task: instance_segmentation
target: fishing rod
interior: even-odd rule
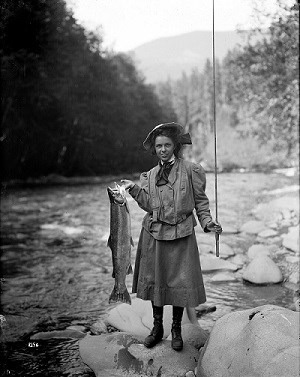
[[[214,146],[214,165],[215,187],[215,221],[218,222],[218,197],[217,192],[218,188],[217,175],[217,139],[216,116],[216,95],[215,60],[215,13],[214,0],[212,0],[213,2],[212,21],[212,44],[213,66],[213,112]],[[216,251],[216,257],[219,257],[219,234],[215,233]]]

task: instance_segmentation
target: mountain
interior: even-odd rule
[[[183,71],[189,74],[193,67],[197,67],[201,72],[207,58],[212,59],[212,33],[209,31],[195,31],[192,32],[170,37],[159,38],[139,46],[129,52],[136,64],[138,68],[144,75],[148,83],[153,83],[166,80],[169,78],[176,79],[180,77]],[[243,39],[242,35],[234,31],[215,32],[215,57],[222,60],[228,51],[238,44],[243,44]]]

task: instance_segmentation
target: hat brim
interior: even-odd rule
[[[192,144],[189,134],[183,134],[184,130],[184,127],[178,123],[172,122],[170,123],[166,123],[160,124],[153,128],[153,130],[149,132],[149,133],[143,143],[144,149],[148,150],[151,148],[155,135],[159,130],[166,129],[170,129],[175,131],[180,135],[184,136],[183,140],[183,144]]]

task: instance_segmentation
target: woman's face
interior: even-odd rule
[[[166,136],[157,136],[155,140],[155,150],[156,154],[161,161],[165,162],[169,160],[172,156],[174,152],[175,146],[173,140]]]

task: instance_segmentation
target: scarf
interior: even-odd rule
[[[156,186],[161,186],[166,184],[167,182],[168,184],[168,177],[172,168],[173,164],[174,164],[174,160],[169,162],[165,162],[162,164],[160,163],[161,166],[156,178]]]

